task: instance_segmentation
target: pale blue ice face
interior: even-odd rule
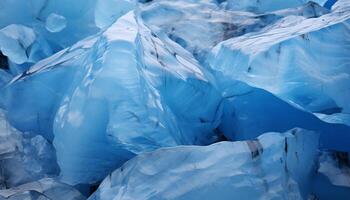
[[[18,186],[25,183],[35,181],[42,178],[58,176],[59,168],[56,161],[55,151],[51,143],[50,143],[40,135],[32,135],[28,133],[22,133],[10,125],[5,118],[5,111],[0,108],[0,159],[1,165],[0,184],[0,188],[8,188]]]
[[[46,29],[51,32],[53,32],[53,33],[62,31],[66,26],[67,25],[67,21],[65,17],[54,13],[52,13],[47,17],[46,22]]]
[[[69,49],[64,50],[32,67],[25,76],[18,77],[4,89],[4,98],[11,99],[37,99],[34,101],[26,101],[21,107],[14,101],[4,101],[10,113],[9,120],[23,131],[30,131],[42,133],[47,139],[54,141],[63,179],[73,184],[94,182],[102,178],[115,168],[137,153],[149,151],[162,147],[184,144],[193,144],[204,145],[217,141],[218,137],[214,130],[219,124],[221,96],[194,58],[186,51],[169,39],[160,40],[165,36],[152,34],[141,22],[137,22],[134,13],[130,12],[104,31],[82,41]],[[96,157],[104,162],[95,162]],[[81,170],[82,165],[86,168],[87,172]],[[90,64],[80,65],[85,62]],[[52,111],[57,114],[52,116]],[[41,84],[45,82],[45,87]],[[187,98],[178,98],[182,96]]]
[[[60,200],[161,199],[347,199],[350,195],[350,103],[349,37],[350,0],[319,0],[312,2],[301,0],[150,0],[76,0],[0,0],[0,199],[56,199]]]
[[[114,172],[103,181],[100,187],[90,200],[111,199],[121,199],[125,200],[138,199],[142,200],[149,199],[195,199],[255,199],[283,199],[288,198],[301,199],[312,184],[307,177],[315,173],[317,152],[317,134],[303,130],[295,129],[283,134],[277,133],[267,133],[253,141],[239,142],[223,142],[204,147],[194,146],[185,146],[161,149],[151,153],[146,153],[131,160]]]

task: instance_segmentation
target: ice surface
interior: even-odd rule
[[[309,189],[310,185],[308,178],[314,173],[315,165],[314,161],[317,156],[317,134],[303,130],[296,129],[283,134],[277,133],[267,133],[255,140],[242,142],[223,142],[204,147],[194,146],[186,146],[163,149],[150,153],[143,154],[129,161],[119,169],[114,172],[103,181],[96,193],[89,200],[108,199],[121,199],[126,200],[139,199],[230,199],[234,197],[238,199],[302,199]]]
[[[302,16],[306,18],[311,18],[320,16],[330,11],[315,3],[311,2],[296,8],[291,8],[264,14],[256,14],[248,12],[234,12],[217,4],[216,2],[181,0],[175,1],[159,0],[155,3],[152,3],[141,6],[141,16],[150,27],[154,30],[160,29],[165,32],[173,40],[192,53],[195,57],[201,61],[206,57],[207,52],[217,44],[222,41],[248,33],[258,31],[275,22],[285,16],[293,15],[298,16]]]
[[[43,200],[82,200],[86,199],[82,194],[71,186],[61,183],[54,179],[49,178],[45,178],[37,181],[24,184],[10,189],[4,190],[0,190],[0,199],[3,200]]]
[[[349,96],[347,86],[349,83],[349,71],[347,65],[349,58],[346,56],[349,52],[348,46],[349,40],[348,34],[350,33],[346,19],[350,17],[349,12],[346,12],[342,11],[324,15],[318,18],[306,19],[298,17],[287,17],[281,20],[268,30],[250,34],[228,40],[222,43],[215,48],[212,55],[208,60],[212,68],[223,73],[230,78],[244,81],[251,85],[263,88],[283,98],[293,102],[312,112],[330,114],[343,111],[347,113],[350,108],[346,100]]]
[[[287,8],[291,8],[299,6],[309,2],[308,0],[261,0],[257,1],[245,0],[229,0],[225,1],[222,1],[222,6],[227,6],[230,10],[247,11],[258,13],[262,13],[272,11],[274,11]],[[325,4],[327,0],[315,0],[312,2],[315,2],[321,5]]]
[[[111,199],[216,199],[272,199],[310,199],[314,198],[325,199],[333,198],[338,199],[347,199],[350,193],[348,167],[348,155],[340,152],[317,152],[318,134],[301,129],[294,129],[284,133],[266,133],[254,140],[241,142],[223,142],[204,147],[194,146],[186,146],[161,149],[153,152],[140,155],[124,164],[121,168],[115,171],[103,181],[98,190],[88,200]],[[325,174],[329,179],[324,178]]]
[[[299,127],[311,130],[314,130],[320,133],[320,148],[344,151],[349,151],[350,131],[350,127],[342,124],[338,124],[326,123],[320,120],[312,114],[305,111],[292,104],[283,101],[267,91],[257,88],[252,87],[240,81],[234,81],[218,75],[217,78],[221,80],[218,84],[224,87],[223,92],[225,99],[223,102],[224,112],[219,130],[222,131],[225,136],[231,140],[239,140],[252,139],[266,132],[275,131],[283,132],[294,127]]]
[[[54,122],[55,144],[61,169],[62,175],[67,181],[74,183],[93,181],[97,180],[122,163],[136,153],[153,150],[165,146],[173,146],[179,144],[208,144],[216,140],[213,130],[218,124],[217,120],[221,110],[215,112],[219,106],[220,96],[210,84],[194,59],[188,54],[169,40],[167,45],[154,34],[141,24],[136,22],[134,14],[130,12],[101,34],[89,53],[90,64],[80,71],[67,94],[63,99]],[[90,166],[85,167],[86,171],[82,171],[82,166]],[[182,95],[188,97],[179,99]],[[97,157],[102,162],[96,162]]]
[[[14,75],[20,74],[29,68],[29,63],[33,64],[46,57],[52,54],[51,49],[43,38],[37,35],[34,30],[28,27],[21,25],[16,24],[12,24],[5,27],[0,30],[0,49],[2,54],[7,60],[7,64],[10,69],[10,72]]]
[[[0,69],[0,88],[4,87],[6,83],[7,84],[13,77],[10,75],[12,74],[10,74],[4,70]]]
[[[85,199],[99,187],[89,199],[346,199],[350,197],[349,155],[350,149],[349,36],[350,0],[319,0],[312,2],[301,0],[261,0],[257,1],[237,0],[75,0],[1,0],[0,5],[0,199]]]
[[[320,116],[323,114],[331,116],[325,121],[343,123],[349,125],[348,121],[349,105],[347,101],[350,96],[348,88],[350,79],[348,67],[349,59],[348,55],[349,29],[348,19],[349,17],[349,5],[345,5],[331,12],[320,17],[307,19],[295,16],[287,16],[269,27],[263,31],[248,34],[238,37],[230,39],[221,43],[214,48],[211,55],[207,59],[209,66],[220,79],[226,78],[233,81],[240,80],[253,86],[265,89],[286,101],[296,105],[301,108]],[[326,117],[320,117],[322,120]]]
[[[73,46],[60,52],[52,57],[40,62],[22,75],[14,79],[4,90],[4,104],[10,114],[9,119],[13,125],[21,130],[41,133],[47,138],[51,140],[54,132],[55,138],[54,142],[56,149],[63,179],[71,183],[85,183],[101,179],[135,153],[153,150],[161,147],[182,144],[208,144],[217,141],[218,137],[214,130],[218,126],[221,113],[220,106],[221,97],[199,66],[196,60],[183,49],[164,35],[157,35],[146,28],[142,23],[136,21],[134,14],[130,12],[104,31]],[[64,78],[64,83],[56,84]],[[97,157],[102,162],[96,162]]]
[[[51,32],[59,32],[63,30],[66,26],[67,23],[66,18],[60,15],[53,13],[52,13],[47,17],[46,22],[46,29]]]
[[[94,12],[96,26],[102,29],[106,28],[113,24],[118,18],[132,10],[136,7],[136,1],[132,0],[97,0],[96,3],[95,14]]]
[[[55,52],[74,44],[76,42],[90,35],[95,33],[99,30],[94,23],[94,13],[96,1],[94,0],[77,0],[73,1],[69,0],[28,0],[24,1],[20,0],[2,0],[0,3],[0,29],[12,24],[18,24],[23,25],[32,29],[36,32],[36,34],[44,38],[49,42],[51,49]],[[66,27],[59,32],[51,32],[46,29],[46,25],[52,26],[56,26],[58,25],[48,23],[49,16],[56,16],[58,15],[66,19]],[[55,17],[52,19],[56,20],[59,18]]]
[[[54,176],[58,175],[59,170],[56,161],[55,152],[51,144],[42,137],[38,135],[36,136],[32,136],[28,134],[23,134],[9,125],[5,118],[3,110],[0,110],[0,172],[0,188],[7,188],[20,185],[21,184],[37,180],[44,177]]]
[[[319,173],[323,174],[329,178],[331,182],[335,185],[347,187],[350,187],[350,180],[348,176],[344,176],[344,174],[348,173],[349,169],[349,155],[343,153],[337,152],[339,153],[329,152],[324,152],[320,157],[320,166],[318,170]]]
[[[28,60],[26,53],[27,48],[34,42],[35,38],[35,34],[33,30],[27,27],[19,25],[10,25],[0,30],[0,48],[3,55],[7,56],[10,60],[18,64],[22,64]]]
[[[349,183],[350,179],[349,173],[349,154],[342,152],[331,152],[327,151],[325,152],[321,152],[318,159],[318,167],[317,172],[313,179],[312,187],[313,193],[313,197],[321,199],[348,199],[350,194],[350,187]]]

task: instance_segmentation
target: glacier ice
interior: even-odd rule
[[[113,199],[233,199],[329,199],[333,197],[337,199],[347,199],[349,195],[349,176],[346,171],[348,166],[344,161],[349,162],[347,155],[337,152],[321,152],[317,150],[319,134],[301,129],[294,129],[283,133],[266,133],[260,136],[256,140],[237,142],[223,142],[204,147],[196,146],[184,146],[161,149],[153,152],[140,155],[125,163],[122,167],[115,171],[104,180],[97,191],[88,200]],[[325,174],[329,179],[321,179]]]
[[[94,16],[95,0],[69,1],[71,0],[30,0],[26,1],[14,0],[2,0],[0,3],[0,29],[12,24],[19,24],[30,28],[34,30],[36,34],[44,38],[48,41],[53,52],[56,52],[72,45],[78,41],[92,34],[96,33],[99,29],[94,22]],[[66,27],[62,30],[58,32],[50,32],[46,27],[48,21],[46,20],[52,18],[48,16],[60,16],[66,19]],[[53,20],[58,19],[54,17]],[[56,26],[58,25],[52,24]]]
[[[204,147],[194,146],[185,146],[161,149],[150,153],[143,154],[129,161],[105,179],[95,193],[88,200],[111,199],[121,199],[125,200],[138,199],[230,199],[275,199],[300,199],[307,194],[311,184],[311,176],[314,172],[316,167],[315,161],[317,156],[317,134],[299,129],[295,129],[283,134],[277,133],[267,133],[252,141],[236,142],[223,142]]]
[[[25,73],[15,78],[3,90],[4,104],[10,114],[8,119],[22,131],[31,131],[41,133],[50,141],[55,136],[54,140],[63,179],[76,184],[96,181],[136,153],[153,150],[160,147],[182,144],[209,144],[216,141],[218,137],[214,130],[218,126],[220,113],[220,95],[216,90],[195,59],[175,43],[160,34],[159,36],[147,29],[141,22],[137,22],[134,13],[130,12],[104,31],[80,42],[68,49],[63,50],[52,57],[38,63]],[[61,84],[56,83],[64,77],[65,82]],[[187,96],[187,98],[175,99],[179,96]],[[96,162],[96,158],[100,159],[104,162]],[[34,100],[22,102],[28,98]],[[82,170],[82,166],[86,168],[87,172]]]
[[[132,10],[136,7],[136,2],[133,0],[97,0],[96,2],[96,6],[94,14],[95,25],[101,29],[103,29],[107,28],[114,23],[114,21],[122,16]]]
[[[71,186],[61,183],[54,179],[50,178],[46,178],[35,181],[27,183],[10,189],[4,190],[0,190],[0,200],[53,200],[51,199],[58,200],[85,200],[86,198],[77,190]]]
[[[348,56],[349,52],[348,46],[349,40],[349,26],[348,22],[349,14],[348,10],[350,6],[345,6],[340,9],[336,9],[331,13],[323,15],[318,18],[314,18],[306,19],[302,17],[289,16],[282,19],[271,26],[266,30],[230,39],[220,44],[212,50],[212,54],[208,57],[207,61],[212,69],[223,74],[231,79],[243,81],[253,86],[267,90],[287,101],[293,102],[306,110],[311,112],[331,115],[337,113],[348,113],[349,107],[348,100],[350,96],[347,87],[349,84]]]
[[[0,88],[2,88],[14,77],[9,73],[8,73],[5,71],[1,69],[0,70]],[[5,61],[0,63],[3,64],[4,67],[5,65],[4,69],[8,64],[6,60],[3,60]],[[1,54],[0,56],[1,58]]]
[[[327,134],[321,134],[321,143],[325,143],[326,148],[349,151],[348,141],[350,136],[348,127],[336,123],[342,123],[348,126],[348,102],[349,96],[347,87],[349,83],[348,56],[347,41],[349,12],[347,12],[349,6],[345,5],[339,8],[335,7],[331,13],[327,13],[317,18],[308,18],[296,16],[288,16],[269,26],[266,30],[247,34],[224,41],[216,46],[206,60],[216,79],[221,81],[220,87],[227,97],[234,96],[232,85],[236,85],[238,80],[268,91],[281,98],[295,107],[313,113],[321,119],[333,124],[326,127],[334,126],[339,128],[326,128],[315,120],[303,120],[299,117],[294,118],[288,112],[288,119],[277,125],[272,125],[278,118],[274,117],[266,119],[269,114],[261,118],[255,115],[258,109],[251,116],[244,110],[245,100],[243,107],[236,103],[232,106],[241,111],[246,117],[246,121],[252,123],[259,121],[262,127],[271,126],[272,130],[260,130],[259,133],[276,130],[281,131],[277,126],[282,126],[286,123],[292,123],[299,120],[298,126],[314,130],[318,130]],[[251,128],[258,128],[259,125],[252,126],[248,123],[245,128],[241,119],[237,124],[248,132],[256,133],[258,132],[247,131]],[[251,105],[260,106],[270,104],[263,101],[254,102],[254,98],[250,98]],[[276,112],[283,110],[280,106],[279,109],[272,109]],[[280,104],[271,103],[276,106]],[[329,38],[325,42],[324,38]],[[310,127],[315,123],[315,127]],[[266,108],[261,107],[262,111]],[[282,127],[285,129],[290,127]]]
[[[332,152],[326,151],[328,152],[322,152],[319,157],[318,161],[318,165],[317,174],[314,179],[315,180],[312,186],[315,194],[321,199],[348,199],[350,190],[349,183],[350,180],[348,175],[349,167],[349,154],[342,152]]]
[[[223,102],[224,111],[219,129],[225,136],[231,140],[240,140],[253,139],[263,133],[273,131],[283,132],[296,127],[317,131],[320,135],[320,148],[337,150],[349,152],[350,131],[350,127],[343,124],[339,124],[327,123],[320,120],[315,116],[287,102],[285,102],[265,90],[252,87],[240,81],[235,81],[222,77],[219,72],[217,78],[223,81],[218,84],[224,87],[223,94],[225,99]]]
[[[341,175],[348,172],[346,171],[349,171],[349,166],[346,164],[349,160],[349,155],[342,153],[327,152],[323,152],[321,156],[320,157],[320,168],[319,166],[318,172],[325,175],[334,185],[341,186],[349,187],[350,185],[350,180],[346,178],[348,177]]]
[[[160,147],[182,144],[208,144],[216,140],[215,135],[212,130],[218,124],[217,119],[220,112],[215,112],[219,106],[220,96],[206,78],[189,54],[182,52],[181,48],[176,46],[172,49],[170,39],[167,48],[163,47],[164,43],[153,33],[153,34],[140,24],[136,22],[134,14],[130,12],[119,20],[108,29],[96,38],[91,39],[96,42],[87,56],[96,61],[92,63],[80,72],[67,95],[63,97],[54,122],[55,144],[62,175],[67,181],[74,183],[96,181],[136,153],[153,150]],[[189,96],[185,99],[176,100],[175,96]],[[82,170],[82,166],[89,166],[86,172]],[[103,162],[96,162],[96,158],[100,158]],[[96,145],[97,140],[104,146]],[[106,88],[101,91],[99,87]]]
[[[22,73],[29,68],[31,64],[35,63],[44,58],[51,55],[52,51],[45,39],[36,34],[34,30],[28,27],[21,25],[16,24],[12,24],[5,27],[0,30],[0,45],[1,55],[5,56],[8,67],[13,75],[16,75]]]
[[[17,186],[28,182],[35,181],[41,178],[53,176],[57,176],[60,171],[56,162],[55,152],[51,144],[40,135],[33,136],[29,134],[24,134],[12,127],[5,119],[4,111],[0,109],[0,184],[0,188],[7,188]]]
[[[274,11],[283,9],[287,8],[291,8],[299,6],[309,2],[308,0],[260,0],[256,1],[244,0],[229,0],[225,1],[222,1],[222,6],[224,6],[230,9],[230,10],[243,11],[248,11],[258,13],[262,13]],[[315,0],[312,2],[316,2],[320,5],[326,4],[327,0]]]
[[[20,25],[15,25],[13,24],[1,29],[0,33],[0,48],[2,53],[14,62],[18,64],[22,64],[28,60],[26,53],[27,48],[34,42],[35,38],[35,34],[33,30],[27,27]]]
[[[195,57],[201,61],[205,59],[208,52],[218,43],[225,40],[252,32],[256,32],[275,22],[285,16],[293,15],[300,16],[307,18],[312,18],[320,16],[330,11],[313,2],[309,2],[296,8],[291,8],[264,14],[258,14],[247,12],[233,12],[229,9],[222,8],[214,2],[182,0],[174,1],[158,0],[157,3],[143,5],[140,10],[140,14],[142,18],[151,29],[156,30],[160,28],[173,40],[192,53]]]
[[[53,13],[52,13],[47,17],[46,22],[46,29],[51,32],[59,32],[63,30],[66,26],[67,23],[66,18],[60,15]]]
[[[177,199],[350,199],[350,151],[349,34],[350,0],[261,0],[257,1],[241,0],[78,0],[1,0],[0,5],[0,199]]]

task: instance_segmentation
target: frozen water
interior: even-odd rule
[[[52,54],[51,49],[45,39],[40,36],[36,34],[34,30],[28,27],[21,25],[16,24],[12,24],[7,26],[0,30],[0,46],[1,54],[7,57],[3,57],[3,59],[6,59],[7,66],[12,74],[15,75],[22,73],[29,68],[31,64],[35,63],[44,58]]]
[[[36,136],[32,136],[28,134],[23,134],[9,125],[5,118],[3,110],[0,110],[0,184],[0,188],[7,188],[20,185],[21,184],[37,180],[44,177],[54,176],[58,175],[59,170],[56,161],[55,152],[51,144],[42,137],[38,135]]]
[[[136,7],[136,2],[133,0],[97,0],[96,3],[95,14],[94,12],[96,26],[102,29],[106,28],[113,24],[118,18],[132,10]]]
[[[210,67],[218,74],[222,74],[226,77],[232,80],[241,80],[253,86],[265,89],[288,102],[291,102],[310,112],[329,115],[341,113],[348,115],[350,107],[347,101],[350,97],[348,87],[350,79],[348,67],[349,59],[348,55],[349,53],[349,26],[348,22],[349,14],[349,6],[342,6],[342,7],[320,17],[307,19],[295,16],[288,16],[280,20],[263,31],[248,34],[225,41],[216,46],[207,60]],[[335,120],[332,121],[345,122],[347,120]],[[335,115],[335,119],[342,115]]]
[[[310,113],[305,111],[294,105],[283,101],[267,91],[257,88],[252,87],[239,81],[234,81],[221,76],[223,75],[218,73],[217,76],[220,85],[224,87],[223,92],[225,99],[223,102],[223,109],[224,111],[219,129],[225,136],[231,140],[241,140],[252,139],[266,132],[275,131],[283,132],[294,127],[299,127],[311,130],[314,130],[320,133],[320,147],[324,149],[330,149],[349,152],[349,148],[348,141],[350,141],[350,127],[342,124],[325,123]]]
[[[0,190],[0,200],[40,200],[82,200],[86,199],[82,194],[71,186],[61,183],[54,179],[49,178],[45,178],[37,181],[24,184],[10,189],[4,190]]]
[[[223,142],[204,147],[192,146],[186,146],[162,149],[153,152],[140,155],[124,164],[121,168],[115,171],[103,181],[98,190],[88,200],[113,199],[230,199],[234,197],[238,199],[304,199],[311,198],[327,199],[331,198],[340,199],[347,199],[350,193],[348,167],[348,155],[340,152],[317,152],[318,141],[316,133],[300,129],[294,129],[284,133],[267,133],[260,136],[256,140],[241,142]]]
[[[350,197],[349,155],[350,149],[349,36],[350,0],[318,0],[314,2],[303,0],[263,0],[255,1],[241,0],[84,0],[1,0],[0,5],[0,199],[84,199],[99,189],[88,199],[346,199]]]
[[[62,174],[66,181],[74,183],[94,181],[99,179],[131,157],[135,153],[153,150],[160,147],[182,144],[208,144],[216,140],[213,130],[217,123],[217,116],[221,112],[215,113],[219,104],[220,98],[192,57],[169,40],[167,45],[157,36],[141,24],[136,22],[134,14],[130,12],[119,20],[97,38],[90,39],[96,41],[87,55],[90,63],[75,76],[75,80],[67,94],[63,98],[54,123],[55,143]],[[84,168],[88,171],[82,171],[82,166],[90,166]],[[96,157],[103,161],[96,163]],[[175,98],[181,96],[187,96],[187,98]]]
[[[173,40],[192,53],[197,58],[201,61],[206,57],[207,52],[217,44],[222,41],[248,33],[258,31],[275,22],[285,16],[291,15],[302,16],[306,18],[311,18],[321,16],[329,11],[315,3],[311,2],[296,8],[291,8],[264,14],[256,14],[248,12],[235,12],[221,7],[214,2],[181,0],[175,1],[158,0],[157,3],[146,4],[141,7],[141,16],[150,27],[154,30],[160,29],[165,32]]]
[[[22,64],[28,60],[29,59],[26,54],[27,48],[33,43],[36,38],[35,34],[33,30],[27,27],[20,25],[10,25],[0,30],[0,48],[2,53],[6,56],[12,61],[18,64]]]
[[[82,41],[72,47],[34,65],[30,70],[14,79],[3,91],[3,103],[10,114],[8,118],[19,130],[41,133],[48,139],[52,140],[54,132],[55,136],[54,144],[56,148],[62,176],[65,181],[72,183],[87,183],[101,179],[112,170],[137,153],[156,149],[160,147],[182,144],[209,144],[218,140],[218,136],[213,129],[218,126],[221,113],[220,106],[220,95],[216,90],[195,59],[187,52],[164,35],[150,32],[141,22],[137,22],[134,14],[131,12],[121,18],[109,28],[98,34]],[[188,98],[178,98],[184,95]],[[96,162],[97,157],[102,162]]]
[[[314,161],[317,156],[317,135],[311,132],[296,129],[283,134],[275,133],[268,133],[261,136],[256,140],[243,142],[223,142],[204,147],[192,146],[177,147],[158,150],[154,152],[143,154],[131,160],[114,172],[103,181],[96,193],[89,200],[110,199],[177,199],[230,199],[234,197],[238,199],[302,199],[310,188],[310,183],[307,177],[314,173],[315,167]]]
[[[350,192],[350,187],[349,182],[350,184],[349,167],[349,155],[343,152],[322,152],[319,157],[318,161],[319,163],[317,171],[318,172],[314,179],[312,187],[315,195],[316,196],[321,199],[348,199]]]
[[[225,6],[232,10],[244,11],[248,11],[252,12],[261,13],[272,11],[274,11],[287,8],[291,8],[299,6],[309,2],[308,0],[260,0],[256,1],[246,0],[226,0],[228,1],[223,1],[222,6]],[[315,2],[321,5],[325,4],[327,0],[315,0],[312,2]]]
[[[46,29],[51,32],[59,32],[63,30],[66,26],[67,22],[64,16],[59,15],[54,13],[52,13],[47,17],[46,22]]]
[[[12,24],[19,24],[30,28],[34,30],[36,34],[44,38],[49,42],[51,49],[55,52],[72,45],[76,42],[90,35],[95,33],[99,30],[94,21],[94,13],[96,1],[94,0],[77,0],[73,1],[69,0],[29,0],[25,1],[17,0],[2,0],[0,3],[0,29]],[[66,21],[66,27],[59,32],[51,32],[46,29],[46,25],[58,27],[62,28],[63,21],[61,17],[57,18],[58,15],[64,17]],[[51,18],[53,16],[53,20],[60,23],[60,25],[54,24],[46,20]]]

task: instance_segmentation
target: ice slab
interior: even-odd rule
[[[160,30],[164,32],[173,40],[189,51],[200,61],[205,60],[208,52],[218,43],[233,37],[237,37],[252,32],[256,32],[264,29],[274,23],[278,20],[286,16],[301,16],[307,18],[311,18],[318,17],[330,11],[313,2],[309,2],[296,8],[292,8],[261,14],[257,14],[249,12],[233,11],[219,5],[214,1],[203,1],[181,0],[173,1],[159,0],[157,1],[152,1],[146,4],[140,6],[140,15],[147,25],[154,30]]]
[[[108,28],[111,25],[120,17],[132,10],[136,8],[136,4],[137,4],[136,0],[97,0],[96,2],[96,6],[94,14],[95,18],[95,22],[96,26],[102,29]]]
[[[85,200],[86,198],[78,191],[71,186],[61,183],[54,179],[50,178],[45,178],[37,181],[24,184],[10,189],[4,190],[0,190],[0,199],[3,200],[54,200]]]
[[[272,93],[286,101],[291,102],[310,112],[329,115],[341,113],[347,114],[350,108],[347,100],[350,96],[348,88],[350,81],[349,77],[350,72],[348,68],[349,58],[347,55],[349,54],[349,20],[350,14],[349,5],[344,4],[330,13],[319,17],[306,19],[302,17],[294,16],[289,16],[282,19],[269,27],[263,31],[248,34],[225,41],[216,46],[207,60],[211,68],[231,80],[240,80],[252,86],[262,88]]]
[[[325,149],[329,149],[343,151],[350,151],[348,141],[350,141],[350,127],[343,124],[331,123],[327,123],[319,119],[311,113],[304,110],[295,104],[284,101],[267,91],[262,89],[252,87],[243,82],[230,79],[228,79],[219,73],[215,75],[220,82],[216,84],[221,86],[225,100],[223,100],[223,112],[221,124],[218,130],[230,140],[241,140],[252,139],[266,132],[274,131],[281,132],[297,127],[315,131],[320,133],[320,148]]]
[[[122,17],[109,28],[74,45],[36,64],[29,70],[13,79],[11,83],[4,89],[2,101],[8,111],[8,117],[11,123],[20,130],[40,133],[51,141],[55,135],[54,141],[63,180],[73,184],[93,182],[103,178],[109,172],[117,167],[135,154],[156,149],[160,147],[173,146],[180,144],[209,144],[220,139],[215,130],[219,123],[221,112],[221,95],[211,83],[211,76],[207,76],[206,72],[191,55],[161,32],[153,32],[143,25],[141,18],[137,22],[133,11]]]
[[[4,111],[0,109],[0,168],[1,172],[0,177],[0,188],[9,188],[46,177],[58,176],[59,170],[56,160],[55,151],[52,145],[40,135],[31,135],[22,133],[12,127],[5,119]]]
[[[46,29],[51,32],[59,32],[63,30],[66,26],[67,25],[67,21],[65,17],[54,13],[52,13],[47,17],[46,22]]]
[[[317,148],[317,134],[299,129],[295,129],[283,134],[277,133],[268,133],[261,136],[256,140],[240,142],[222,142],[207,146],[183,146],[161,149],[154,152],[142,154],[129,161],[105,179],[95,193],[88,200],[113,199],[178,199],[214,199],[286,199],[290,198],[297,199],[302,199],[308,196],[310,192],[311,176],[316,168]]]
[[[243,0],[226,0],[228,1],[223,1],[222,6],[224,6],[232,10],[247,11],[258,13],[261,13],[274,11],[289,8],[293,8],[304,4],[310,1],[306,0],[261,0],[257,1]],[[316,0],[312,1],[315,2],[322,6],[323,5],[328,1],[326,0]]]

